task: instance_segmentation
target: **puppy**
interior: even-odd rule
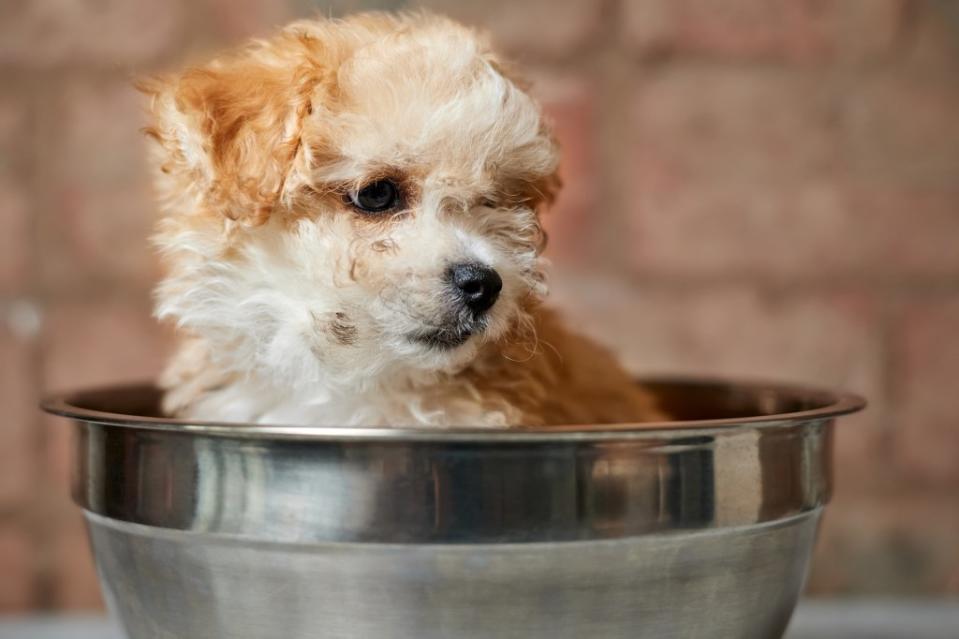
[[[177,350],[161,380],[167,413],[188,419],[324,426],[525,426],[623,422],[661,418],[652,400],[604,350],[565,329],[539,302],[545,293],[540,215],[557,190],[557,146],[542,113],[509,68],[477,32],[435,15],[367,13],[340,20],[302,21],[203,66],[142,82],[154,121],[148,129],[162,214],[155,240],[167,271],[156,292],[156,316],[174,321],[181,335]]]

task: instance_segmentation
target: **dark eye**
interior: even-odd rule
[[[371,182],[358,191],[349,195],[350,204],[367,213],[377,213],[387,211],[397,207],[399,200],[399,189],[393,181],[385,179]]]

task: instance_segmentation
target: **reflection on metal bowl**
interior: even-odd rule
[[[646,381],[676,422],[490,431],[290,427],[182,422],[157,416],[158,391],[149,386],[120,387],[48,399],[45,409],[76,421],[74,497],[86,514],[98,568],[109,604],[132,638],[345,639],[777,638],[782,635],[802,588],[820,516],[829,498],[833,420],[863,407],[855,396],[785,386],[689,380]]]

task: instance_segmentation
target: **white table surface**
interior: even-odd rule
[[[959,599],[942,601],[854,600],[806,601],[799,608],[785,639],[959,639]],[[0,639],[124,639],[118,627],[109,621],[98,617],[69,616],[59,617],[0,618]]]

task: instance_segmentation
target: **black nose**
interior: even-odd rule
[[[453,265],[448,272],[451,282],[459,293],[465,305],[476,314],[480,314],[486,311],[494,305],[502,288],[502,280],[496,271],[484,265],[473,263]]]

